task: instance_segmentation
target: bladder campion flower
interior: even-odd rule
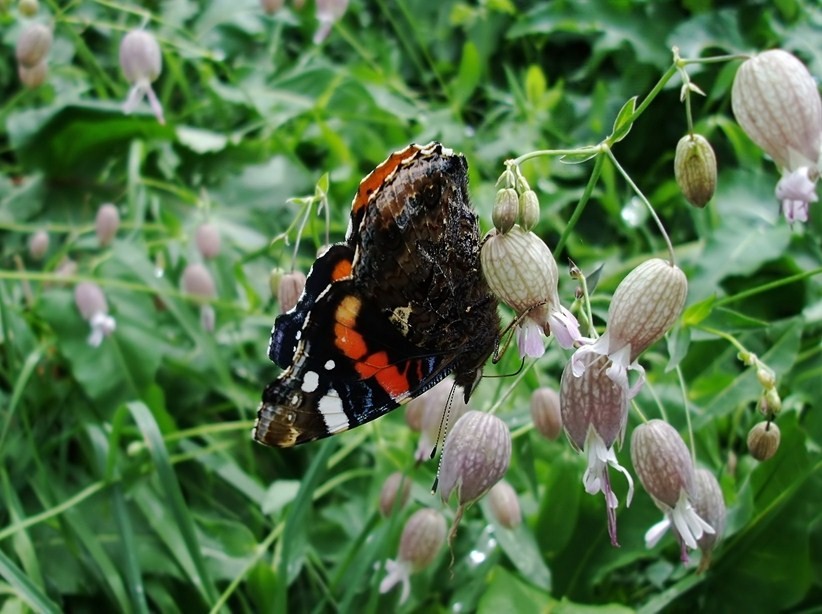
[[[153,35],[144,30],[138,29],[128,32],[121,42],[119,54],[121,68],[126,79],[132,86],[123,107],[125,113],[132,113],[145,95],[147,97],[152,111],[160,124],[165,124],[162,106],[155,94],[151,85],[159,76],[162,70],[162,55],[159,45]]]

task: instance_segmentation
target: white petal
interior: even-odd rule
[[[671,526],[671,522],[666,515],[663,520],[653,525],[646,533],[644,538],[646,547],[649,549],[654,547]]]

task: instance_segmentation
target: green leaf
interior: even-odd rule
[[[601,153],[598,149],[594,151],[589,151],[576,154],[565,154],[559,158],[560,162],[570,165],[580,164],[592,159]]]
[[[479,82],[481,74],[480,57],[476,47],[473,42],[467,41],[463,46],[458,73],[455,80],[452,90],[451,101],[456,109],[460,109],[470,98],[477,86]]]
[[[34,584],[24,572],[9,558],[0,549],[0,574],[15,590],[15,594],[30,607],[36,612],[52,613],[57,614],[62,610],[38,587]]]
[[[482,596],[478,605],[477,612],[481,614],[485,613],[489,614],[503,612],[539,612],[545,609],[550,598],[548,594],[524,583],[510,572],[501,567],[497,566],[491,572],[486,579],[487,589]]]
[[[627,101],[622,107],[617,115],[613,125],[612,132],[608,139],[612,144],[621,141],[627,136],[631,129],[633,124],[630,120],[636,109],[636,102],[638,97],[634,96]]]
[[[264,514],[276,514],[295,498],[298,492],[300,485],[300,481],[296,480],[277,480],[270,485],[264,496],[261,507]]]

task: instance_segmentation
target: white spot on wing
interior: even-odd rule
[[[325,363],[324,368],[329,371],[333,369],[336,367],[334,360],[330,359]]]
[[[311,393],[315,391],[318,387],[319,382],[319,378],[318,374],[314,371],[308,371],[304,374],[301,388],[303,392],[307,393]]]
[[[319,409],[322,415],[329,433],[336,433],[347,430],[349,427],[348,419],[343,409],[341,399],[337,396],[332,394],[335,392],[331,389],[330,393],[322,397],[319,402]]]

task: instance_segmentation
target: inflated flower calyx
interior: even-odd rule
[[[87,342],[91,347],[98,347],[102,342],[104,338],[114,332],[116,325],[115,319],[108,315],[108,305],[102,289],[96,284],[92,282],[81,282],[75,286],[74,293],[75,304],[84,320],[89,322],[91,329]]]
[[[540,210],[539,201],[535,191],[528,189],[519,194],[519,221],[524,230],[529,231],[538,223]]]
[[[697,541],[699,549],[703,552],[698,571],[703,573],[710,565],[712,552],[717,542],[721,537],[725,527],[727,512],[721,488],[715,476],[708,470],[702,468],[695,471],[695,494],[693,502],[694,509],[698,515],[714,529],[714,533],[704,533]]]
[[[520,525],[522,521],[522,514],[518,498],[515,490],[507,481],[503,479],[493,486],[488,494],[488,501],[489,507],[494,517],[500,525],[508,529],[513,529]]]
[[[411,479],[407,476],[400,472],[393,472],[385,481],[381,490],[379,504],[380,512],[384,517],[388,517],[395,509],[400,510],[407,502],[410,495]]]
[[[20,66],[30,69],[43,62],[52,44],[53,36],[50,28],[40,23],[30,23],[24,29],[17,40],[15,52],[17,61]]]
[[[281,313],[286,313],[296,306],[306,284],[306,276],[298,270],[282,275],[279,282],[277,295]]]
[[[733,83],[731,99],[734,115],[743,129],[754,142],[773,158],[777,165],[783,168],[794,170],[802,166],[815,166],[819,159],[822,142],[822,102],[815,80],[803,63],[790,53],[780,49],[773,49],[756,55],[743,62],[738,70]]]
[[[379,591],[385,593],[392,589],[398,582],[402,584],[400,603],[405,603],[410,593],[410,575],[429,566],[434,560],[444,544],[446,535],[446,523],[444,517],[438,511],[428,508],[416,511],[407,521],[403,529],[397,559],[385,561],[387,574],[380,584]]]
[[[162,55],[159,45],[153,35],[142,29],[129,31],[123,39],[120,46],[119,56],[121,69],[126,79],[132,86],[123,108],[125,113],[133,112],[144,96],[148,98],[152,110],[159,123],[165,124],[162,107],[156,96],[151,85],[159,76],[162,70]]]
[[[497,191],[494,207],[492,210],[492,219],[494,226],[499,232],[504,234],[510,230],[516,222],[518,215],[518,198],[516,190],[512,188],[504,188]]]
[[[184,270],[182,278],[182,286],[184,291],[205,300],[216,297],[216,289],[214,281],[210,273],[206,267],[200,263],[189,263]],[[205,302],[200,305],[200,318],[203,329],[209,332],[213,331],[215,326],[215,313],[213,307]]]
[[[221,247],[220,233],[216,225],[212,223],[203,223],[196,229],[195,240],[198,250],[204,259],[212,259],[219,255]]]
[[[530,407],[532,420],[536,429],[541,435],[550,440],[556,440],[561,433],[563,428],[559,394],[551,388],[545,387],[541,387],[534,390],[531,396],[530,403]]]
[[[260,0],[260,5],[264,12],[270,15],[275,13],[281,9],[284,5],[284,0]]]
[[[28,251],[31,258],[36,261],[42,260],[48,250],[50,241],[48,233],[43,229],[37,231],[29,237],[28,246]]]
[[[754,458],[760,461],[764,461],[773,457],[779,448],[781,436],[778,426],[773,421],[764,421],[758,423],[749,431],[747,439],[747,444],[749,451]]]
[[[406,416],[410,416],[409,411],[419,411],[419,430],[421,434],[415,454],[416,462],[424,462],[431,459],[436,446],[441,442],[437,440],[447,433],[449,429],[469,408],[464,399],[464,394],[454,394],[454,380],[449,377],[444,379],[408,404],[420,409],[408,408]],[[448,416],[443,415],[447,410]]]
[[[95,220],[95,231],[99,242],[102,247],[108,246],[116,235],[120,222],[119,212],[115,205],[108,203],[103,205],[98,209]]]
[[[702,136],[697,134],[683,136],[677,144],[674,164],[675,178],[680,189],[687,200],[692,204],[702,209],[712,197],[716,189],[717,175],[717,166],[715,154],[709,142]]]
[[[45,60],[43,60],[31,67],[27,67],[22,65],[18,65],[18,77],[25,87],[32,90],[37,88],[45,82],[48,74],[48,68]]]

